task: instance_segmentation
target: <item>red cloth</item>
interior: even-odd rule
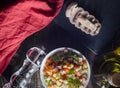
[[[42,29],[48,25],[54,18],[59,12],[60,11],[64,1],[62,0],[19,0],[17,3],[4,10],[3,9],[0,13],[0,74],[2,74],[5,69],[8,65],[11,59],[15,53],[18,49],[22,41],[29,36],[38,31]]]

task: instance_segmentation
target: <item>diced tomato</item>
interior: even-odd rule
[[[66,74],[62,75],[61,79],[62,78],[64,81],[67,77]]]
[[[50,65],[52,61],[52,57],[48,58],[45,64],[45,66],[49,66]]]
[[[83,65],[83,67],[87,67],[87,63],[84,59],[82,63]]]
[[[45,75],[47,71],[46,72],[46,68],[43,69],[43,74]]]

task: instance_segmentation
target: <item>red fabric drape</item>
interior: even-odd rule
[[[13,5],[8,8],[1,11],[0,14],[0,74],[2,74],[5,69],[8,65],[11,59],[15,53],[18,49],[22,41],[29,36],[38,31],[42,29],[48,25],[60,11],[64,1],[62,0],[20,0],[15,4]]]

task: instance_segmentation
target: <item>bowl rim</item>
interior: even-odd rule
[[[84,88],[86,88],[89,82],[91,74],[90,65],[88,61],[84,55],[82,53],[75,49],[67,47],[59,47],[61,48],[57,48],[49,52],[44,58],[41,64],[40,71],[40,77],[42,84],[44,87],[45,88],[47,88],[45,84],[43,78],[44,80],[43,70],[46,62],[48,58],[54,54],[55,53],[59,51],[61,51],[67,48],[67,49],[72,51],[83,56],[83,59],[86,60],[88,68],[88,77],[85,85]]]

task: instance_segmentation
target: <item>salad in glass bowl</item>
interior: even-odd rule
[[[71,48],[67,48],[63,47],[64,48],[59,48],[54,50],[47,54],[42,63],[41,66],[40,72],[41,78],[42,83],[45,88],[86,88],[88,84],[90,77],[90,68],[89,64],[87,60],[80,52],[76,50]]]

